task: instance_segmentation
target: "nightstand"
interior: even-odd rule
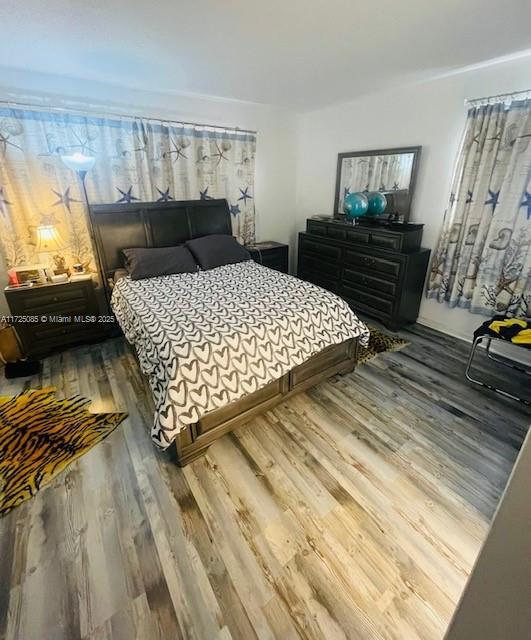
[[[7,289],[4,292],[11,312],[13,325],[20,339],[25,357],[40,358],[53,352],[86,342],[94,341],[106,337],[106,325],[102,323],[99,309],[92,280],[87,279],[74,282],[37,284],[29,288]]]
[[[288,274],[289,264],[289,249],[288,245],[272,241],[265,241],[256,243],[252,245],[247,245],[246,248],[255,262],[262,264],[267,267],[278,270]]]

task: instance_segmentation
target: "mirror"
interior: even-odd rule
[[[421,146],[402,148],[341,153],[338,156],[334,212],[334,217],[344,217],[343,200],[348,193],[378,191],[384,194],[387,199],[387,206],[383,217],[387,218],[391,215],[396,219],[408,221]]]

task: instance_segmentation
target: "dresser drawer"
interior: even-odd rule
[[[68,323],[42,323],[27,325],[19,325],[16,329],[25,351],[35,357],[42,354],[46,354],[55,349],[74,345],[78,343],[103,337],[102,325],[95,323],[88,323],[84,324],[76,323]]]
[[[330,225],[327,229],[327,235],[332,238],[340,240],[346,240],[348,231],[344,229],[338,228],[331,226]]]
[[[30,325],[27,327],[28,337],[34,340],[47,340],[54,339],[66,344],[70,343],[82,338],[99,332],[100,328],[97,323],[88,322],[84,324],[65,322],[63,323],[60,322],[52,324],[46,324]]]
[[[59,338],[63,336],[73,339],[76,336],[95,332],[99,330],[98,323],[85,323],[66,322],[62,323],[41,323],[27,326],[28,332],[34,340],[46,340],[50,338]]]
[[[39,316],[48,316],[47,321],[52,322],[54,321],[50,317],[57,316],[93,315],[95,314],[93,306],[89,304],[85,298],[78,298],[68,302],[64,301],[59,303],[45,305],[45,304],[33,307],[28,311],[28,315],[33,314]]]
[[[332,264],[319,260],[319,258],[307,255],[304,255],[299,257],[299,272],[305,271],[303,272],[311,271],[331,277],[339,278],[340,268],[339,264]]]
[[[344,257],[344,262],[347,264],[352,264],[371,271],[371,273],[378,272],[394,278],[398,278],[400,274],[401,264],[402,264],[400,260],[394,260],[391,258],[384,258],[360,252],[349,251],[347,250]]]
[[[258,249],[257,248],[256,252],[264,261],[269,259],[278,261],[284,259],[286,256],[287,258],[288,250],[287,244],[286,246],[264,249],[266,250]]]
[[[71,347],[81,343],[88,342],[101,339],[103,336],[101,327],[93,324],[92,328],[84,329],[74,329],[71,327],[57,327],[56,331],[52,332],[44,338],[35,337],[34,339],[39,341],[33,353],[36,354],[43,353],[45,354],[56,349]],[[44,344],[42,351],[39,344]]]
[[[374,232],[370,234],[370,243],[373,245],[384,248],[394,250],[400,250],[401,244],[401,236],[398,235],[375,233]]]
[[[369,244],[369,233],[363,231],[353,230],[346,230],[347,238],[346,236],[347,241],[363,244]]]
[[[388,296],[394,297],[397,293],[398,287],[396,281],[390,280],[384,280],[367,274],[367,273],[347,268],[345,268],[343,272],[343,281],[347,286],[361,287],[381,292]]]
[[[353,306],[356,307],[356,303],[359,303],[370,310],[375,310],[390,316],[392,314],[394,302],[393,300],[385,299],[371,294],[367,292],[344,283],[341,288],[341,295],[353,303]]]
[[[66,303],[68,306],[79,303],[87,298],[85,290],[80,287],[68,287],[68,284],[56,287],[49,287],[46,291],[31,290],[20,292],[16,292],[16,295],[21,297],[16,299],[20,315],[35,310],[39,310],[43,308],[53,306],[56,308],[62,303]]]
[[[334,293],[337,293],[339,289],[339,279],[330,277],[318,272],[313,271],[299,270],[298,277],[303,280],[310,282],[314,284],[330,291]]]
[[[299,256],[307,257],[308,256],[316,257],[320,261],[326,261],[330,263],[336,263],[340,262],[342,250],[341,248],[322,242],[309,239],[305,237],[301,237],[299,248]]]
[[[312,233],[319,235],[325,236],[326,234],[327,226],[319,222],[308,220],[307,223],[307,232]]]

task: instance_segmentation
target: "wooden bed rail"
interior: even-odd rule
[[[181,431],[175,442],[173,449],[175,460],[179,466],[184,466],[203,454],[211,444],[224,435],[247,423],[256,416],[266,411],[295,394],[319,383],[337,374],[344,374],[354,370],[358,351],[358,339],[354,338],[327,348],[263,388],[228,405],[207,414],[198,422]]]

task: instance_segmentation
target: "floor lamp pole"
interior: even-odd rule
[[[97,243],[95,241],[92,224],[92,219],[86,184],[86,176],[88,172],[87,170],[77,170],[77,173],[82,186],[82,191],[84,204],[88,221],[88,228],[92,245],[95,250],[95,256],[100,279],[103,290],[103,294],[106,307],[105,311],[105,315],[111,314],[110,300],[108,294],[108,289],[105,281],[106,275],[103,270],[101,257]]]
[[[81,189],[84,206],[86,211],[88,230],[93,249],[95,250],[95,258],[99,276],[99,280],[103,289],[103,297],[98,295],[100,305],[105,304],[104,315],[111,315],[110,299],[108,293],[108,288],[106,278],[106,274],[103,269],[103,262],[98,245],[95,241],[90,204],[86,187],[86,177],[88,172],[95,164],[96,158],[92,156],[88,156],[81,152],[77,152],[70,154],[61,156],[61,160],[66,167],[75,172],[81,183]]]

